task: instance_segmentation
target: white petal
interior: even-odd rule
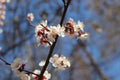
[[[39,75],[41,71],[36,69],[37,70],[35,70],[32,72]],[[32,73],[32,77],[35,78],[37,76],[33,74]]]
[[[40,66],[44,66],[45,64],[45,60],[44,60],[40,62],[39,65]]]

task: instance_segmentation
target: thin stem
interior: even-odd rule
[[[11,64],[7,62],[7,61],[0,57],[1,62],[2,61],[7,65],[11,65]]]
[[[33,74],[37,76],[39,76],[39,75],[29,71],[24,69],[23,71],[29,74]]]
[[[71,2],[71,0],[68,0],[67,5],[65,2],[64,6],[64,10],[60,23],[61,27],[62,25],[64,20],[68,7]]]
[[[54,43],[53,44],[50,48],[49,53],[47,57],[45,65],[42,70],[38,80],[42,80],[43,75],[46,70],[49,63],[50,57],[51,57],[56,44],[58,39],[58,34],[57,36]],[[66,13],[69,5],[71,1],[72,0],[68,0],[67,5],[65,4],[64,3],[65,7],[64,5],[64,10],[60,23],[61,27],[62,26]]]
[[[27,20],[28,24],[34,28],[35,28],[35,24],[34,26],[30,20]]]
[[[45,30],[50,31],[47,27],[42,24],[40,24]]]

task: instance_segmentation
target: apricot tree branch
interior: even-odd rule
[[[49,53],[47,57],[45,65],[41,71],[41,73],[38,80],[42,80],[43,75],[46,70],[47,67],[49,63],[50,57],[51,57],[56,44],[58,39],[58,36],[57,36],[54,43],[53,44],[50,48]],[[71,1],[72,0],[68,0],[68,1],[65,5],[64,3],[65,7],[64,5],[64,10],[60,23],[61,27],[62,26],[66,13],[69,5]]]

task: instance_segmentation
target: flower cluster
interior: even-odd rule
[[[50,58],[50,62],[52,63],[53,67],[57,68],[59,70],[64,70],[66,68],[71,66],[70,63],[70,62],[66,57],[62,55],[54,54],[54,56]]]
[[[36,71],[35,69],[33,73],[35,73],[35,74],[32,74],[32,78],[35,80],[38,80],[39,76],[41,72],[40,70],[36,69]],[[49,80],[51,78],[51,74],[46,70],[44,74],[43,75],[42,80]],[[39,64],[40,67],[43,67],[45,63],[45,61],[41,61]],[[36,73],[37,75],[35,75]]]
[[[51,74],[46,70],[44,74],[43,75],[42,80],[49,80],[51,78]],[[38,76],[33,74],[32,77],[34,80],[38,80],[38,78],[41,72],[41,71],[37,69],[33,71],[35,72],[33,73],[38,74]]]
[[[44,21],[42,21],[39,25],[36,26],[35,31],[35,35],[39,46],[41,43],[42,45],[47,46],[52,45],[52,41],[54,41],[54,38],[50,37],[53,35],[50,35],[51,32],[49,27],[47,25],[47,21],[42,22]],[[54,35],[53,37],[55,37]]]
[[[35,36],[37,40],[38,44],[38,45],[42,45],[46,47],[52,45],[55,40],[57,36],[59,36],[63,37],[68,36],[72,38],[83,39],[87,39],[89,37],[88,33],[84,32],[84,26],[83,22],[78,21],[77,24],[71,17],[66,23],[66,24],[62,26],[59,24],[56,26],[48,26],[47,21],[48,20],[42,21],[37,25],[35,27]],[[27,15],[27,19],[31,25],[31,21],[33,21],[34,17],[32,13],[30,13]]]
[[[24,61],[18,58],[16,58],[11,65],[11,67],[12,69],[21,80],[30,80],[30,76],[24,72],[23,72],[25,65]]]
[[[88,34],[84,32],[84,28],[83,30],[84,26],[83,22],[78,21],[78,23],[75,23],[73,19],[71,17],[67,22],[65,26],[65,34],[73,38],[77,37],[77,39],[83,39],[88,38]]]
[[[84,26],[85,25],[81,22],[79,20],[77,24],[72,20],[74,19],[70,19],[66,24],[65,26],[60,26],[59,24],[56,26],[52,26],[48,27],[47,22],[47,20],[43,21],[40,22],[35,28],[35,36],[37,40],[38,44],[38,45],[42,45],[41,44],[47,47],[48,46],[52,45],[52,43],[56,40],[54,39],[58,36],[64,37],[65,36],[69,36],[75,38],[77,37],[77,39],[83,39],[88,37],[88,34],[84,32],[83,28]]]
[[[14,71],[14,74],[15,72],[17,76],[22,80],[38,80],[39,76],[41,72],[41,70],[37,69],[36,69],[32,72],[27,71],[23,68],[25,68],[25,62],[19,58],[16,58],[11,65],[12,71]],[[65,56],[56,54],[54,56],[50,58],[50,62],[52,63],[53,67],[57,68],[59,70],[64,70],[66,68],[71,66],[70,63],[70,62]],[[51,74],[48,72],[48,68],[43,75],[42,80],[48,80],[51,78]],[[45,62],[44,60],[40,62],[39,65],[40,67],[44,67],[46,60]]]
[[[3,20],[5,19],[5,15],[6,11],[5,13],[6,8],[5,4],[8,2],[10,2],[10,0],[0,0],[0,26],[4,25],[3,24]]]
[[[16,73],[17,76],[22,80],[38,80],[38,77],[39,77],[41,71],[37,69],[33,71],[33,73],[30,72],[28,71],[27,72],[24,69],[25,68],[25,64],[24,61],[18,58],[16,58],[11,65],[12,70]],[[45,73],[43,74],[43,77],[42,80],[49,80],[51,78],[51,74],[46,69]],[[39,63],[40,67],[43,67],[45,63],[45,61],[42,61]],[[31,76],[30,74],[32,74]],[[26,73],[25,72],[26,72]]]

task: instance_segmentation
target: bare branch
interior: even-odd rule
[[[95,69],[99,75],[101,79],[102,80],[108,80],[102,72],[97,64],[91,55],[90,56],[91,53],[87,50],[86,45],[86,44],[81,41],[78,41],[78,42],[80,46],[85,52],[91,63],[91,64]]]
[[[66,4],[65,0],[62,0],[64,4]]]

